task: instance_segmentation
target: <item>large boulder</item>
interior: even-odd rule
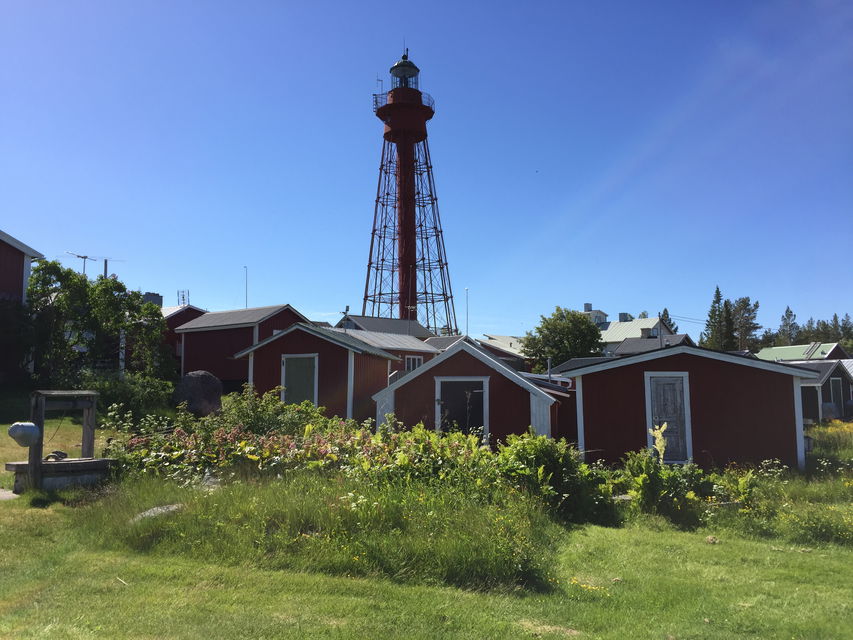
[[[208,371],[193,371],[183,376],[175,388],[174,399],[176,403],[186,402],[189,411],[199,417],[208,415],[220,409],[223,389],[221,381]]]

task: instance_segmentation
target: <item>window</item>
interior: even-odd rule
[[[406,371],[412,371],[419,367],[423,364],[423,356],[405,356],[405,367]]]

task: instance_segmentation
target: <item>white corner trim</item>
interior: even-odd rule
[[[795,416],[795,431],[797,458],[798,470],[805,470],[805,448],[803,419],[802,400],[802,394],[800,386],[800,379],[795,377],[793,381],[794,406]]]
[[[447,381],[457,381],[462,382],[467,381],[478,382],[482,382],[483,386],[483,437],[485,441],[488,437],[490,432],[489,427],[489,405],[490,401],[489,390],[489,376],[435,376],[435,418],[434,427],[435,431],[439,431],[441,422],[441,383]]]
[[[575,379],[576,401],[577,429],[577,444],[579,451],[583,454],[585,451],[585,435],[584,414],[583,391],[583,381],[582,376],[577,376]]]
[[[550,409],[551,404],[545,403],[540,397],[530,394],[530,411],[531,425],[537,434],[551,437],[552,431]]]
[[[818,422],[823,422],[823,401],[822,386],[817,386],[817,394],[818,416]]]
[[[250,387],[254,385],[254,352],[249,354],[248,363],[248,383]]]
[[[347,389],[347,419],[352,419],[353,415],[354,387],[354,363],[355,355],[352,350],[348,350]]]
[[[689,381],[689,373],[684,371],[669,372],[663,371],[644,371],[644,387],[646,407],[646,428],[647,446],[650,450],[653,446],[653,438],[650,431],[655,427],[652,414],[651,379],[655,377],[680,377],[683,381],[683,390],[684,396],[683,401],[685,417],[685,435],[687,460],[671,460],[667,463],[687,463],[693,459],[692,428]]]

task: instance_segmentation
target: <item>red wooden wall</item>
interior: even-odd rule
[[[24,253],[4,242],[0,240],[0,300],[8,300],[21,301],[23,290],[24,262],[25,258]]]
[[[222,380],[227,391],[233,391],[248,380],[248,359],[235,360],[232,356],[255,343],[253,327],[240,327],[186,332],[182,333],[184,340],[184,373],[197,370],[206,370]],[[258,330],[258,342],[272,335],[275,330],[283,330],[302,319],[288,308],[283,311],[260,323]]]
[[[409,427],[421,421],[428,428],[435,428],[435,376],[489,376],[489,428],[492,441],[502,440],[512,433],[525,433],[530,427],[530,392],[507,378],[464,351],[461,351],[427,372],[408,381],[395,391],[395,416]]]
[[[756,462],[775,457],[792,466],[797,465],[796,430],[792,376],[685,354],[615,368],[583,376],[584,435],[588,459],[603,459],[616,462],[627,452],[647,448],[644,371],[688,372],[694,461],[704,466],[723,466],[730,462]]]

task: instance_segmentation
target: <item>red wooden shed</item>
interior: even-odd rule
[[[187,304],[185,305],[166,307],[161,307],[161,313],[167,325],[167,329],[163,339],[165,343],[169,346],[171,352],[175,357],[179,371],[183,350],[183,336],[176,333],[177,327],[181,326],[203,315],[206,311],[192,305]]]
[[[441,354],[373,396],[377,404],[376,419],[381,422],[386,414],[393,413],[397,419],[410,426],[420,422],[430,428],[450,428],[454,425],[464,430],[483,426],[484,434],[492,441],[505,439],[510,433],[523,434],[533,425],[537,433],[551,436],[552,429],[552,408],[555,398],[466,340],[460,340]]]
[[[649,429],[667,422],[667,445],[665,458],[667,462],[695,461],[705,467],[723,466],[730,462],[755,463],[775,457],[790,465],[804,466],[803,420],[800,381],[817,377],[814,372],[798,367],[683,345],[590,365],[571,371],[577,392],[577,442],[588,458],[617,462],[626,452],[651,447],[652,441]]]
[[[45,258],[42,254],[13,237],[0,230],[0,300],[9,300],[17,302],[25,302],[32,261]]]
[[[298,322],[309,322],[304,316],[289,305],[279,305],[226,311],[208,312],[176,328],[175,332],[183,338],[182,374],[197,370],[208,371],[220,379],[226,392],[236,391],[249,380],[247,361],[233,359],[234,354],[263,340],[277,331],[283,330]]]
[[[249,375],[255,390],[262,393],[282,385],[282,402],[298,403],[308,399],[316,406],[325,406],[329,414],[364,420],[373,416],[372,395],[387,385],[389,362],[396,360],[396,356],[356,338],[349,332],[299,323],[235,354],[235,358],[250,358]]]

